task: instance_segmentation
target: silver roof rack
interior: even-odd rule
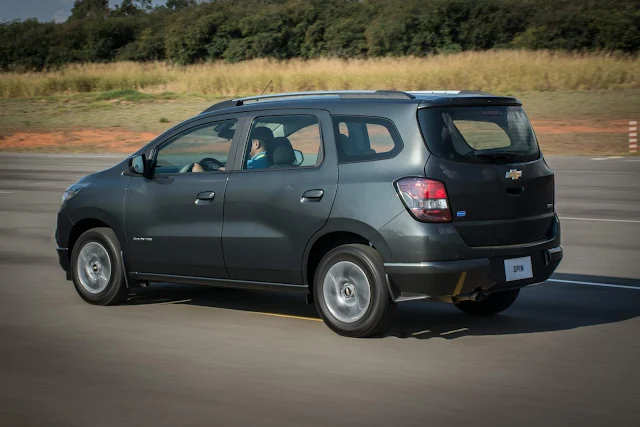
[[[215,104],[203,111],[203,113],[244,105],[247,102],[257,102],[263,100],[272,100],[293,98],[314,97],[320,97],[324,96],[331,97],[337,97],[341,99],[379,99],[408,100],[415,99],[415,96],[407,92],[391,90],[342,90],[340,91],[321,91],[299,92],[282,93],[262,95],[232,99]]]
[[[481,91],[467,90],[423,90],[421,91],[410,91],[407,93],[414,95],[426,95],[430,94],[439,95],[491,95],[490,93]]]
[[[271,94],[254,96],[235,99],[232,101],[237,102],[258,101],[268,99],[288,98],[299,97],[332,96],[336,96],[343,99],[356,98],[369,98],[374,99],[378,98],[389,99],[412,99],[416,98],[407,92],[391,90],[341,90],[337,91],[321,91],[295,92]]]
[[[411,100],[420,95],[491,95],[490,93],[477,91],[461,90],[434,90],[412,91],[384,90],[339,90],[335,91],[319,91],[297,92],[270,94],[238,98],[221,102],[213,105],[206,109],[201,113],[206,113],[223,109],[241,106],[248,102],[256,102],[264,100],[272,100],[311,97],[336,97],[340,99],[359,99],[363,100],[370,99],[405,100]]]

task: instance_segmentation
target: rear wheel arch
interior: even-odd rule
[[[330,223],[312,237],[306,248],[305,252],[303,270],[303,278],[304,284],[312,288],[316,269],[323,257],[330,251],[339,246],[349,244],[361,244],[371,246],[378,251],[382,259],[387,259],[390,253],[387,244],[377,231],[373,228],[363,223],[350,220],[343,220]]]

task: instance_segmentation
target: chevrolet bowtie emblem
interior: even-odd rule
[[[522,171],[520,171],[516,169],[510,169],[507,173],[506,171],[505,178],[507,179],[511,178],[512,180],[516,180],[520,178],[522,175]]]

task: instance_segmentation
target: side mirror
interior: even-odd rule
[[[144,175],[146,166],[146,156],[143,154],[132,157],[129,160],[129,171],[134,174]]]
[[[302,164],[304,160],[304,156],[302,152],[299,150],[294,150],[295,158],[296,159],[294,165],[298,166]]]

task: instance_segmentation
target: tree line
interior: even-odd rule
[[[525,49],[596,50],[636,53],[640,46],[640,0],[208,0],[167,0],[163,6],[153,6],[150,0],[124,0],[116,7],[110,9],[108,0],[76,0],[68,20],[61,23],[43,22],[33,19],[0,23],[0,70],[18,71],[52,69],[71,63],[164,60],[178,64],[223,60],[232,62],[264,57],[277,59],[331,57],[350,58],[390,56],[424,56],[429,54],[475,50],[521,48]]]

